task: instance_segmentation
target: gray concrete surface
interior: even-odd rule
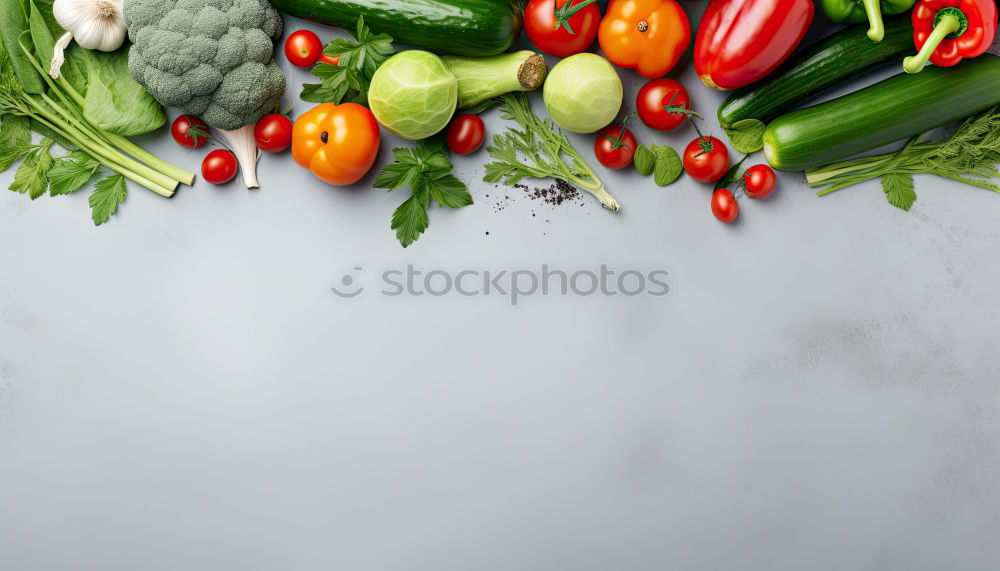
[[[370,189],[370,177],[353,189],[332,189],[313,179],[286,155],[261,159],[261,191],[196,184],[169,201],[135,188],[115,220],[96,230],[89,220],[86,194],[34,201],[7,191],[0,196],[0,569],[9,570],[547,570],[992,570],[1000,564],[1000,359],[996,339],[1000,196],[919,176],[918,200],[910,214],[888,206],[876,182],[818,199],[798,174],[783,175],[773,199],[741,202],[744,213],[736,226],[718,224],[709,211],[709,190],[685,178],[663,190],[636,176],[599,171],[624,208],[615,216],[591,201],[554,207],[474,181],[475,205],[458,212],[432,208],[430,230],[412,248],[401,249],[389,229],[390,213],[405,195]],[[384,296],[379,291],[380,273],[410,265],[421,270],[520,270],[665,270],[666,296],[528,295],[514,307],[504,295]],[[195,170],[201,159],[159,133],[141,142],[159,154]],[[684,68],[681,77],[709,118],[720,99]],[[479,181],[486,155],[456,160],[462,180]],[[655,134],[638,126],[640,140],[683,146],[695,133]],[[351,300],[332,294],[346,273],[364,292]],[[308,76],[288,68],[291,95]],[[386,136],[379,165],[399,141]],[[641,83],[623,73],[629,99]],[[591,137],[572,137],[589,158]],[[504,127],[494,112],[487,121],[491,133]]]

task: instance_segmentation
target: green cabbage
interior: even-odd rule
[[[564,130],[579,133],[593,133],[610,124],[618,114],[623,100],[623,88],[618,74],[606,59],[591,53],[581,53],[564,59],[552,68],[544,84],[543,100],[550,115]]]
[[[406,139],[417,140],[432,136],[447,126],[455,111],[458,100],[458,80],[439,57],[426,51],[410,50],[399,53],[385,61],[374,74],[368,93],[369,106],[378,122],[389,131]]]

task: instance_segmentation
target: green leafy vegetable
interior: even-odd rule
[[[0,108],[0,172],[8,170],[22,157],[23,161],[16,172],[10,189],[36,199],[48,191],[54,196],[70,193],[84,187],[102,165],[119,174],[120,184],[104,183],[98,196],[95,220],[102,224],[115,211],[124,194],[124,179],[128,178],[164,196],[172,196],[179,183],[191,184],[194,175],[157,158],[119,134],[104,128],[102,124],[121,132],[144,131],[163,122],[162,109],[133,83],[122,83],[129,75],[125,61],[126,53],[98,54],[75,47],[68,52],[62,75],[54,80],[47,74],[53,48],[53,30],[61,32],[52,14],[52,4],[46,0],[13,0],[0,6]],[[56,143],[73,153],[55,159],[51,152]],[[108,114],[109,124],[99,121],[100,114],[88,113],[88,105]],[[46,138],[37,145],[31,143],[32,130]],[[31,86],[40,83],[42,87],[35,91]]]
[[[324,55],[340,58],[337,65],[322,62],[313,67],[312,73],[323,81],[318,84],[305,84],[300,96],[303,101],[318,103],[331,102],[338,104],[344,102],[367,104],[367,96],[372,77],[379,66],[395,53],[392,43],[394,39],[387,34],[375,34],[365,25],[363,16],[358,19],[356,33],[352,35],[353,39],[339,38],[333,39],[324,49]]]
[[[634,156],[633,163],[636,169],[641,175],[646,176],[653,173],[656,162],[656,155],[644,144],[640,144],[637,148]]]
[[[665,145],[652,145],[652,150],[656,157],[656,161],[653,173],[655,183],[659,186],[665,186],[670,184],[676,180],[683,171],[681,160],[674,149]]]
[[[124,175],[114,174],[97,182],[88,202],[92,210],[92,218],[95,224],[99,226],[107,221],[117,210],[119,204],[125,200],[127,193]]]
[[[725,130],[733,148],[739,152],[747,154],[761,150],[763,147],[763,135],[766,129],[766,125],[757,119],[750,118],[738,121]]]
[[[47,174],[53,163],[53,158],[50,152],[53,142],[45,139],[41,144],[33,146],[27,153],[23,162],[16,172],[10,190],[24,194],[28,194],[32,201],[46,193],[48,186],[48,178]]]
[[[613,211],[619,211],[620,205],[606,190],[603,183],[587,164],[565,135],[551,119],[540,120],[531,110],[526,96],[522,93],[502,95],[503,107],[503,118],[517,122],[522,129],[511,128],[502,134],[496,134],[487,150],[494,161],[487,164],[484,181],[492,183],[502,181],[510,186],[525,178],[555,178],[583,188],[595,196],[606,207]],[[520,154],[527,158],[528,162],[520,161]]]
[[[930,174],[1000,193],[1000,186],[991,181],[1000,175],[997,166],[1000,162],[1000,107],[995,107],[975,116],[968,118],[949,139],[939,142],[922,142],[923,134],[912,138],[903,149],[890,153],[845,161],[806,172],[806,180],[811,187],[827,187],[817,193],[821,196],[873,178],[880,178],[887,200],[898,208],[909,210],[916,198],[912,174]]]
[[[393,212],[391,227],[404,248],[409,246],[425,231],[429,223],[426,210],[432,199],[441,206],[456,208],[474,204],[466,186],[452,174],[453,167],[440,140],[423,140],[414,148],[393,148],[394,163],[386,166],[375,179],[373,187],[394,190],[409,185],[412,195]]]
[[[93,159],[88,155],[82,152],[76,151],[67,156],[56,159],[54,164],[48,172],[49,192],[51,196],[56,196],[74,193],[88,183],[100,167],[100,163]]]
[[[6,171],[31,148],[31,132],[27,118],[11,115],[0,118],[0,156],[0,172]]]

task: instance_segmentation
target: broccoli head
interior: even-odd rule
[[[224,130],[234,130],[252,124],[275,107],[285,89],[285,77],[273,59],[274,41],[281,37],[282,27],[281,15],[265,0],[125,0],[124,15],[133,45],[129,54],[129,68],[134,78],[162,104],[200,117],[213,127]]]

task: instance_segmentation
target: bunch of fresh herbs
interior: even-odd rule
[[[410,246],[428,227],[429,222],[427,211],[431,198],[442,207],[457,208],[474,204],[466,185],[452,174],[453,166],[449,159],[446,148],[439,137],[420,141],[415,148],[393,148],[394,162],[384,167],[374,182],[374,187],[392,190],[409,186],[412,195],[396,209],[392,217],[391,228],[396,231],[397,238],[404,247]]]
[[[930,174],[1000,193],[1000,186],[991,181],[1000,175],[996,166],[1000,163],[1000,107],[994,107],[976,116],[968,118],[949,139],[938,142],[922,142],[924,134],[914,137],[899,151],[841,162],[806,172],[806,178],[811,187],[827,187],[817,193],[821,196],[870,179],[879,178],[888,201],[899,208],[908,211],[916,199],[913,180],[914,174]]]
[[[395,53],[392,43],[394,39],[387,34],[374,34],[364,23],[364,18],[359,16],[356,32],[351,39],[343,38],[335,38],[323,49],[326,56],[340,58],[336,66],[322,61],[312,68],[312,74],[322,80],[320,84],[305,84],[300,96],[303,101],[318,103],[332,102],[338,104],[345,102],[351,102],[367,105],[367,95],[373,75],[379,66]]]
[[[613,211],[619,211],[620,205],[605,189],[604,185],[563,133],[551,119],[540,120],[531,110],[526,96],[522,93],[502,95],[502,118],[518,123],[521,128],[510,128],[502,134],[495,135],[487,151],[494,161],[486,165],[485,182],[493,183],[501,181],[508,185],[514,185],[524,178],[553,178],[562,180],[586,190],[598,198],[603,205]]]

